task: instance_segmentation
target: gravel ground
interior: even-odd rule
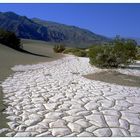
[[[124,74],[121,73],[113,70],[107,70],[109,71],[105,71],[97,73],[92,74],[84,75],[84,77],[92,80],[103,81],[101,82],[111,83],[111,84],[113,83],[118,85],[127,86],[140,87],[140,78],[139,76],[135,76]]]

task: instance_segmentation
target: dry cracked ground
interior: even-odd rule
[[[99,72],[102,70],[90,66],[88,58],[80,58],[72,56],[68,56],[66,57],[52,62],[48,62],[40,64],[34,65],[28,65],[24,66],[20,65],[13,67],[13,71],[15,71],[15,73],[5,80],[2,84],[4,95],[4,102],[8,105],[4,113],[8,115],[7,119],[9,120],[8,124],[10,129],[5,128],[0,131],[7,131],[6,136],[39,136],[37,137],[46,136],[78,136],[82,137],[87,136],[91,137],[98,136],[140,136],[140,87],[131,87],[123,86],[96,81],[87,79],[82,76],[83,75],[91,73]],[[119,70],[123,73],[131,74],[136,75],[140,75],[140,71],[123,70]]]

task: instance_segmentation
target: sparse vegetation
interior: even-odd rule
[[[79,57],[86,57],[87,55],[87,54],[84,50],[80,50],[76,52],[73,54]]]
[[[83,49],[75,48],[67,48],[63,53],[67,54],[71,54],[79,57],[86,57],[87,56],[87,52]]]
[[[140,45],[139,47],[138,45],[137,50],[136,60],[140,60]]]
[[[111,43],[111,45],[109,44],[105,46],[94,46],[90,48],[89,53],[90,63],[98,67],[105,68],[115,68],[123,66],[126,66],[132,63],[133,63],[136,58],[137,52],[136,46],[137,46],[136,42],[133,40],[126,40],[118,38],[116,38],[113,43],[113,46]]]
[[[18,50],[22,49],[19,47],[21,47],[20,43],[20,39],[12,32],[6,31],[2,29],[0,29],[0,43],[8,46],[17,50]]]
[[[53,49],[54,51],[54,52],[58,53],[62,53],[65,49],[65,45],[61,44],[56,44],[58,45],[55,45]]]

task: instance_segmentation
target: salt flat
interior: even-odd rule
[[[52,62],[48,62],[34,65],[17,65],[11,69],[16,72],[6,79],[2,84],[4,94],[4,102],[9,104],[4,113],[8,114],[7,120],[9,118],[8,126],[9,124],[10,129],[0,131],[7,131],[6,137],[7,136],[77,136],[82,137],[87,136],[91,137],[98,136],[140,136],[140,87],[131,87],[123,86],[97,81],[87,79],[82,76],[91,73],[95,73],[103,70],[90,66],[88,58],[81,58],[72,56],[68,56],[61,59]],[[131,71],[126,69],[127,70],[117,70],[124,73],[140,76],[140,71],[135,70]]]

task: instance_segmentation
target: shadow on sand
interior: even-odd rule
[[[44,55],[31,52],[24,49],[23,50],[23,46],[22,46],[19,48],[14,48],[9,46],[5,46],[11,48],[22,53],[24,53],[36,56],[43,57],[52,58],[49,56]]]
[[[21,52],[24,53],[37,56],[43,57],[52,58],[49,56],[43,55],[30,52],[21,48],[22,49],[16,49],[16,50]]]

